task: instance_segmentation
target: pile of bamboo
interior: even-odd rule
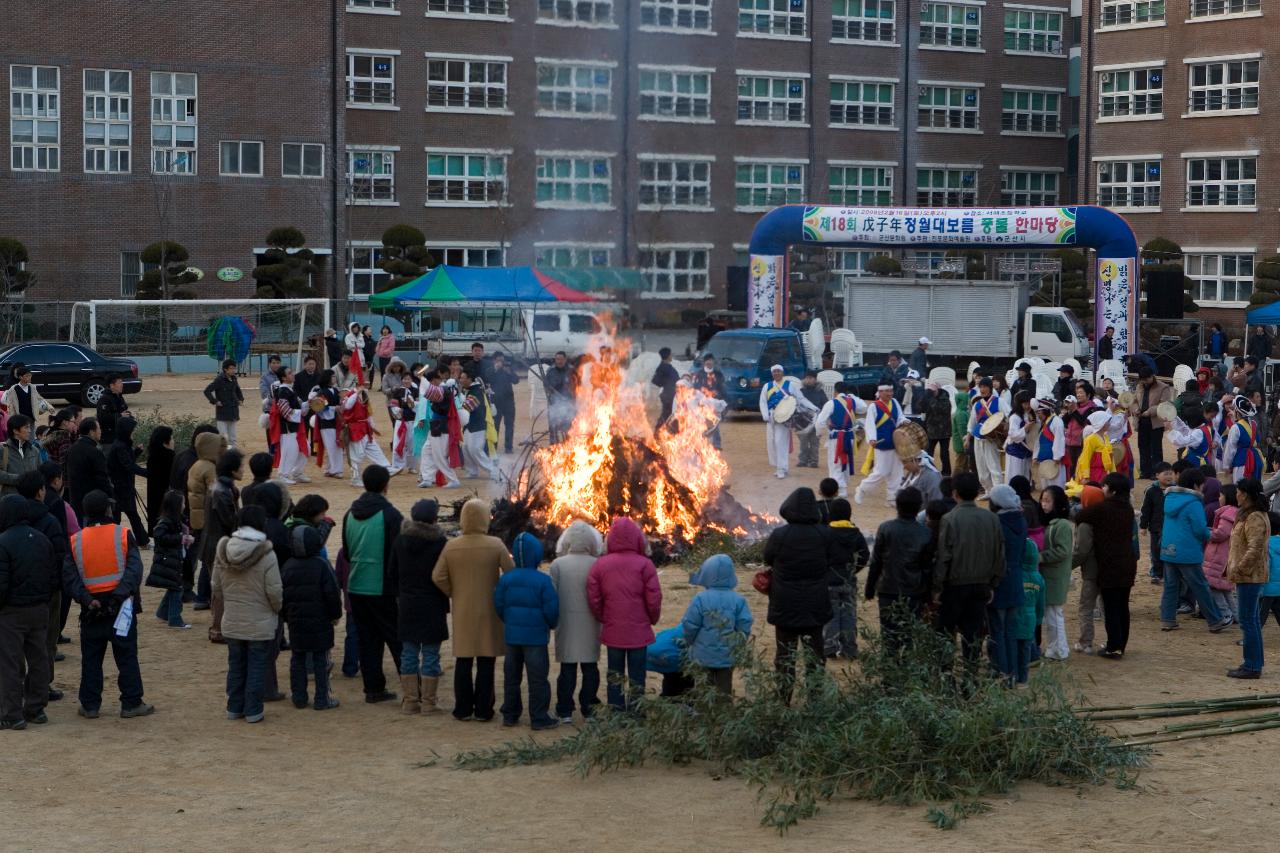
[[[1165,703],[1085,707],[1076,710],[1083,719],[1098,723],[1113,723],[1167,718],[1192,717],[1221,714],[1225,712],[1274,709],[1250,715],[1216,718],[1169,724],[1150,730],[1121,733],[1123,746],[1138,746],[1267,730],[1280,727],[1280,693],[1204,699],[1181,700]]]

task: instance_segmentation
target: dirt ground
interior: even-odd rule
[[[88,722],[75,715],[79,667],[78,644],[68,645],[55,682],[68,696],[49,707],[50,724],[0,736],[0,813],[7,819],[3,850],[97,849],[290,850],[306,846],[443,851],[531,850],[542,851],[869,850],[1203,850],[1230,838],[1271,837],[1266,811],[1275,806],[1280,777],[1273,757],[1280,741],[1277,731],[1162,746],[1135,790],[1058,788],[1023,783],[1007,796],[988,798],[994,810],[944,834],[924,821],[924,806],[904,808],[847,801],[834,802],[783,838],[759,826],[754,792],[737,779],[713,780],[699,768],[625,770],[581,781],[560,764],[471,774],[447,768],[458,750],[495,745],[528,730],[401,715],[395,704],[364,705],[359,679],[333,679],[342,708],[328,714],[295,709],[287,702],[269,705],[265,724],[254,726],[224,720],[225,650],[206,641],[209,613],[188,613],[193,631],[171,631],[152,618],[157,593],[148,590],[140,630],[140,653],[147,700],[158,707],[153,717],[124,721],[108,713],[116,700],[113,665],[108,662],[103,718]],[[1128,653],[1122,663],[1074,654],[1062,669],[1097,704],[1274,692],[1274,676],[1243,684],[1223,677],[1241,659],[1235,630],[1211,636],[1197,619],[1170,635],[1158,631],[1158,589],[1141,577],[1133,595],[1133,631]],[[786,481],[775,480],[765,461],[763,433],[757,418],[741,416],[722,428],[734,495],[754,509],[773,512],[791,488],[815,485],[824,472],[794,468]],[[208,414],[196,376],[146,378],[146,390],[129,400],[136,412],[158,405],[166,412]],[[692,593],[681,569],[664,569],[663,627],[678,622]],[[358,492],[344,482],[315,477],[313,484],[293,487],[295,499],[310,490],[327,495],[338,518]],[[459,492],[427,492],[405,475],[393,479],[390,497],[402,511],[427,493],[451,499]],[[749,571],[739,579],[757,617],[756,638],[772,642],[761,597],[749,589]],[[880,501],[855,508],[855,520],[868,533],[889,514]],[[247,420],[240,431],[246,450],[261,449],[264,441]],[[442,701],[452,705],[450,670],[442,682]],[[875,607],[862,603],[859,619],[876,620]],[[1068,604],[1068,631],[1076,635],[1075,607]],[[282,685],[287,683],[287,653],[279,663]],[[1266,629],[1266,641],[1273,649],[1278,629]]]

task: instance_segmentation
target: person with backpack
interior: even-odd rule
[[[503,727],[511,727],[517,724],[523,710],[520,690],[522,678],[527,675],[530,723],[534,731],[556,728],[560,721],[550,715],[551,692],[548,678],[549,668],[548,646],[551,632],[559,622],[559,602],[555,587],[549,576],[539,571],[543,550],[541,543],[529,533],[523,532],[516,536],[512,546],[513,568],[502,575],[493,593],[494,608],[503,623],[506,646],[504,661],[504,699],[501,709]]]
[[[182,630],[190,629],[183,616],[183,567],[185,560],[185,552],[194,542],[182,520],[184,502],[182,493],[172,490],[166,493],[161,505],[161,514],[153,529],[154,550],[151,570],[146,579],[146,586],[164,590],[164,594],[155,614],[156,618],[165,622],[169,627]]]
[[[329,669],[329,653],[334,644],[334,625],[342,614],[342,600],[334,572],[322,555],[323,539],[319,530],[311,525],[303,524],[294,527],[290,533],[291,555],[286,561],[281,576],[283,591],[282,617],[288,627],[291,655],[289,671],[292,703],[301,710],[308,705],[308,674],[314,674],[314,709],[320,711],[337,708],[340,702],[330,694]]]

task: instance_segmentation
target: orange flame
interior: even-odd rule
[[[545,483],[545,522],[562,528],[580,518],[605,532],[615,516],[626,514],[652,534],[690,539],[707,524],[703,512],[720,495],[728,476],[728,466],[707,435],[719,423],[719,414],[706,395],[682,382],[678,385],[672,413],[679,428],[654,430],[645,407],[644,390],[648,376],[629,384],[624,370],[612,354],[629,351],[629,341],[614,339],[611,330],[595,337],[590,351],[601,352],[601,358],[580,363],[577,373],[576,414],[564,440],[534,453]]]

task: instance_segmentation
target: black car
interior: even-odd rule
[[[138,393],[142,387],[137,364],[129,359],[106,358],[87,346],[76,343],[49,341],[33,341],[13,345],[0,352],[0,387],[6,387],[14,381],[11,371],[18,364],[23,364],[32,370],[32,380],[43,397],[81,403],[89,407],[95,407],[106,388],[108,376],[118,375],[124,378],[124,394]]]

